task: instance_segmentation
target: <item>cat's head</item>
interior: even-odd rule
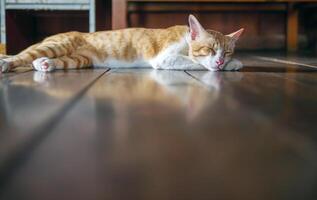
[[[189,17],[189,29],[190,29],[188,41],[189,45],[189,56],[193,61],[202,65],[206,68],[212,71],[216,71],[221,70],[230,59],[234,51],[236,41],[238,40],[244,29],[241,29],[237,31],[227,35],[223,35],[222,33],[216,31],[210,30],[205,30],[195,17],[191,14]]]

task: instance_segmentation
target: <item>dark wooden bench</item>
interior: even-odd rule
[[[317,2],[317,0],[112,0],[112,28],[115,29],[126,28],[128,25],[127,18],[128,20],[128,12],[132,11],[136,11],[140,9],[132,4],[144,4],[141,9],[148,11],[167,11],[170,9],[182,11],[189,11],[184,3],[198,3],[196,2],[207,3],[216,3],[211,6],[203,7],[204,11],[217,11],[222,10],[226,11],[231,10],[233,11],[238,10],[246,10],[271,11],[282,11],[287,12],[286,33],[286,44],[288,52],[296,51],[298,47],[298,16],[299,10],[297,5],[299,4]],[[163,3],[170,4],[165,7],[152,5],[145,5],[146,3],[150,3],[152,2],[159,3]],[[193,7],[190,11],[198,11],[202,9],[201,7],[197,8]],[[218,3],[234,3],[234,6],[228,6],[229,4],[224,5]],[[245,4],[256,4],[251,7]],[[174,4],[176,3],[182,3],[184,4]]]

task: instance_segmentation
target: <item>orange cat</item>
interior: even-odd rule
[[[243,31],[243,29],[228,35],[224,35],[218,32],[210,30],[205,30],[194,16],[189,15],[189,27],[185,26],[175,26],[165,29],[156,29],[134,28],[120,30],[89,33],[69,32],[56,35],[49,37],[43,41],[28,48],[15,56],[4,58],[0,60],[0,71],[5,72],[17,67],[30,64],[37,70],[47,72],[57,69],[69,69],[89,67],[93,66],[117,68],[126,67],[152,67],[156,69],[172,69],[185,70],[208,69],[212,71],[223,70],[236,70],[242,68],[242,64],[239,60],[231,59],[236,42]]]

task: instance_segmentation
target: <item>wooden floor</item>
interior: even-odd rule
[[[237,200],[276,200],[285,199],[296,200],[317,199],[317,72],[317,59],[296,56],[240,55],[246,67],[241,72],[174,71],[143,69],[103,69],[71,71],[66,72],[58,71],[48,74],[22,69],[14,73],[2,74],[0,82],[0,200],[74,200],[131,200],[135,199],[150,200],[198,200],[202,199]]]

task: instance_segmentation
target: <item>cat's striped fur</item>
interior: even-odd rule
[[[216,32],[205,31],[194,16],[189,17],[190,27],[184,26],[175,26],[165,29],[156,29],[134,28],[119,30],[90,33],[71,32],[59,34],[49,37],[37,44],[31,46],[15,56],[4,58],[0,60],[1,71],[5,72],[20,66],[27,65],[32,63],[34,68],[40,71],[51,71],[55,69],[74,69],[94,66],[123,67],[150,67],[166,69],[201,69],[206,68],[211,70],[220,68],[215,68],[212,66],[205,66],[205,62],[213,62],[204,60],[210,57],[219,62],[232,54],[234,48],[234,44],[241,31],[233,36],[230,35],[226,36]]]

